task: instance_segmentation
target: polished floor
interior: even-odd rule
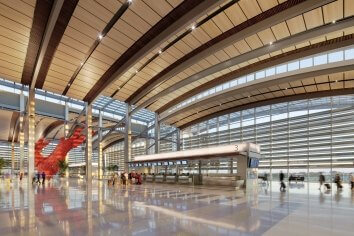
[[[0,235],[117,235],[254,235],[288,235],[354,235],[354,195],[346,185],[344,191],[318,191],[318,184],[292,184],[286,193],[279,193],[279,183],[273,182],[271,186],[261,185],[257,191],[244,192],[225,187],[199,187],[159,184],[151,184],[111,187],[100,181],[95,181],[88,185],[82,180],[73,179],[53,181],[43,186],[32,186],[28,189],[26,183],[0,181]]]

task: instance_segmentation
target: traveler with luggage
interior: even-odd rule
[[[281,170],[279,177],[280,181],[280,191],[285,192],[286,186],[284,182],[284,174]]]

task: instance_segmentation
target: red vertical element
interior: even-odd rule
[[[85,141],[86,137],[85,135],[81,134],[83,128],[79,127],[75,129],[73,134],[70,138],[66,139],[65,138],[61,138],[59,143],[54,150],[48,157],[44,157],[41,152],[50,142],[42,138],[36,142],[35,147],[35,164],[36,168],[40,173],[45,172],[48,177],[54,175],[59,171],[58,162],[60,160],[65,160],[66,155],[70,150],[79,146]]]

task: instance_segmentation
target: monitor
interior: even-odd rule
[[[181,165],[181,161],[176,161],[177,166],[178,165]]]
[[[182,165],[187,165],[187,161],[182,161]]]
[[[258,168],[259,164],[259,159],[255,158],[250,158],[249,160],[248,167],[251,168]]]
[[[166,166],[168,165],[168,162],[164,162],[163,165]]]
[[[149,167],[152,166],[152,163],[147,163],[147,164]]]
[[[174,165],[174,162],[168,162],[168,165]]]
[[[163,164],[160,162],[158,162],[157,165],[160,166]]]
[[[152,163],[153,166],[157,166],[158,163]]]
[[[144,166],[147,167],[148,165],[148,163],[144,163]]]

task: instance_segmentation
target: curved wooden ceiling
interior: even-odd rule
[[[35,87],[92,103],[101,94],[161,113],[180,102],[204,90],[222,83],[240,74],[261,68],[280,59],[289,60],[300,51],[314,54],[313,45],[353,34],[354,4],[349,0],[217,0],[131,0],[59,0],[63,4],[58,7],[49,0],[0,0],[0,77],[27,85],[32,82],[35,68],[39,68],[38,76],[35,80]],[[269,94],[275,94],[273,87],[267,87],[248,92],[255,95],[250,99],[240,98],[222,107],[214,108],[212,103],[196,113],[195,107],[165,119],[166,123],[183,126],[217,111],[223,110],[253,102],[257,94],[257,101],[270,99]],[[303,83],[309,79],[301,78],[286,85],[289,91],[282,91],[280,84],[275,84],[281,91],[275,96],[289,96],[309,90],[309,85]],[[327,74],[328,84],[319,83],[317,77],[313,77],[315,90],[330,90],[334,87],[330,82],[331,74]],[[59,11],[57,20],[51,25],[50,19],[54,10]],[[343,71],[343,81],[352,79],[347,73],[353,72]],[[42,47],[46,36],[49,40],[48,47]],[[48,27],[53,27],[53,34],[46,35]],[[348,87],[352,82],[343,82],[343,89]],[[45,56],[43,62],[37,59],[41,53]]]

